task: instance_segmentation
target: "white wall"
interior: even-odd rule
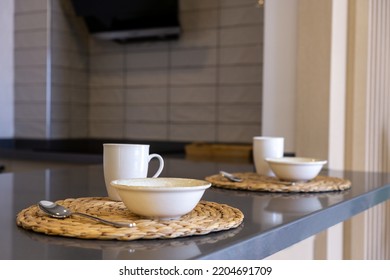
[[[330,98],[329,131],[328,140],[329,142],[328,167],[335,169],[343,169],[344,165],[345,147],[344,148],[345,138],[345,120],[346,109],[347,65],[347,43],[348,33],[347,35],[348,4],[347,0],[332,1],[332,27],[331,48],[330,93],[329,91]]]
[[[13,65],[13,34],[14,24],[13,26],[14,18],[14,0],[0,0],[0,36],[1,40],[0,49],[0,111],[0,138],[9,138],[14,136],[14,121],[13,117],[14,113],[13,102],[13,82],[14,78]]]
[[[297,44],[297,14],[298,0],[273,0],[271,1],[265,1],[264,26],[264,60],[263,83],[263,101],[262,124],[262,135],[269,136],[280,136],[285,137],[285,152],[295,152],[295,107],[296,85],[296,66]]]

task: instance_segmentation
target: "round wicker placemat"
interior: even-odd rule
[[[337,191],[349,189],[351,186],[351,182],[342,178],[322,176],[320,175],[308,182],[297,182],[293,185],[287,185],[280,181],[275,177],[270,177],[264,176],[251,172],[246,172],[242,173],[232,173],[244,180],[241,182],[232,182],[225,178],[219,174],[209,176],[204,179],[208,181],[215,187],[229,189],[272,192],[291,192],[295,193],[300,192],[318,192]]]
[[[33,205],[19,212],[16,219],[17,225],[23,228],[48,235],[55,235],[85,239],[118,240],[155,239],[165,239],[197,235],[203,235],[212,232],[220,231],[238,227],[242,223],[244,216],[242,212],[237,209],[224,204],[206,201],[200,201],[193,211],[176,220],[165,220],[149,219],[143,218],[132,213],[126,208],[122,202],[113,201],[107,198],[95,197],[88,197],[84,198],[70,198],[56,202],[72,210],[86,213],[119,222],[134,222],[138,225],[133,228],[118,228],[98,223],[86,218],[80,217],[75,215],[65,219],[58,219],[50,217],[45,214],[39,209],[37,205]]]
[[[142,251],[153,250],[170,247],[174,247],[187,246],[193,244],[194,242],[198,245],[209,245],[235,236],[243,229],[243,223],[236,228],[215,232],[205,235],[198,235],[185,238],[155,239],[144,240],[146,239],[133,240],[132,242],[124,242],[116,240],[99,240],[99,242],[92,242],[95,241],[90,239],[70,238],[54,238],[51,236],[43,234],[36,234],[35,232],[28,230],[24,231],[23,234],[32,240],[46,244],[63,246],[102,250],[132,250]]]

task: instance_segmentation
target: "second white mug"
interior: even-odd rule
[[[284,137],[276,137],[254,136],[253,139],[253,158],[255,166],[256,172],[260,175],[269,176],[274,177],[275,176],[268,164],[264,159],[268,157],[273,158],[278,158],[283,157],[284,151]]]
[[[160,154],[149,154],[149,149],[150,145],[138,144],[116,144],[107,143],[103,145],[103,164],[105,184],[109,197],[114,200],[119,201],[121,200],[116,190],[110,185],[111,181],[119,179],[146,178],[148,173],[149,162],[154,158],[159,159],[159,166],[153,177],[158,177],[161,173],[164,167],[164,161]]]

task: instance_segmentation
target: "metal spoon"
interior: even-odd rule
[[[220,174],[224,177],[233,182],[242,182],[243,180],[243,179],[236,176],[230,173],[224,171],[220,171]]]
[[[121,223],[109,221],[88,214],[77,212],[73,212],[66,208],[51,201],[41,200],[38,205],[40,209],[50,216],[56,218],[66,218],[72,215],[77,215],[92,219],[99,222],[109,225],[117,227],[134,227],[137,225],[134,223]]]
[[[231,181],[232,182],[242,182],[243,180],[243,179],[230,173],[224,171],[220,171],[220,174],[224,177]],[[275,181],[276,183],[281,184],[288,186],[292,186],[296,184],[295,182],[282,181],[278,180],[279,181]]]

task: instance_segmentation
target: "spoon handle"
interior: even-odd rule
[[[232,182],[242,182],[243,180],[243,179],[236,176],[230,173],[224,171],[220,171],[220,174],[227,179]]]
[[[117,227],[126,227],[131,228],[136,226],[136,224],[134,223],[122,223],[109,221],[101,218],[83,213],[77,212],[72,212],[72,215],[77,215],[95,220],[96,221],[109,225]]]

